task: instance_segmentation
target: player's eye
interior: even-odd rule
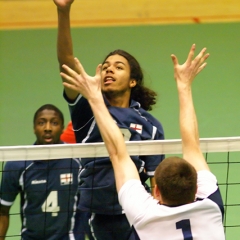
[[[56,126],[60,124],[56,121],[55,121],[51,123],[53,124],[52,125]]]
[[[107,69],[107,65],[103,65],[102,68],[103,71]]]
[[[46,123],[43,121],[39,121],[38,124],[40,126],[42,126]]]

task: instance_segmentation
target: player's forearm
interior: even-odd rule
[[[121,155],[121,153],[124,153],[126,148],[122,133],[120,131],[116,123],[115,123],[106,107],[102,96],[95,99],[93,99],[89,100],[89,105],[90,103],[92,109],[99,129],[100,129],[101,135],[106,145],[109,155],[112,156]]]
[[[199,137],[197,120],[192,97],[192,90],[190,86],[185,86],[187,87],[178,87],[179,100],[180,108],[180,132],[181,134],[183,147],[194,146],[192,145],[198,146],[199,144]]]
[[[178,88],[179,97],[180,111],[180,130],[182,139],[183,155],[184,159],[186,160],[194,166],[197,171],[202,170],[209,170],[209,168],[204,158],[200,148],[199,138],[198,125],[196,114],[193,102],[191,86],[187,86],[183,88],[179,87]]]
[[[70,26],[70,6],[67,8],[63,9],[59,9],[57,10],[58,14],[58,28],[57,47],[57,51],[58,59],[61,71],[65,71],[62,67],[63,63],[67,65],[77,72],[79,72],[77,69],[74,59],[72,42]],[[77,98],[78,93],[66,87],[65,86],[65,91],[68,98],[73,100]]]
[[[7,215],[2,215],[0,212],[0,240],[5,240],[5,236],[6,236],[9,225],[9,216]]]
[[[64,9],[59,9],[57,10],[58,16],[58,27],[57,46],[57,51],[58,59],[61,70],[62,72],[62,65],[65,64],[69,66],[71,68],[76,71],[75,63],[73,53],[73,49],[71,33],[70,24],[70,5],[69,8]]]

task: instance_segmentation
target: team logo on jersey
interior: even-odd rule
[[[142,125],[133,123],[131,123],[130,126],[130,128],[136,131],[141,134],[142,132]]]
[[[71,173],[68,173],[64,174],[60,174],[60,181],[61,185],[68,185],[73,183],[73,174]]]
[[[31,184],[34,184],[32,185],[37,184],[43,184],[47,182],[46,180],[32,180]]]

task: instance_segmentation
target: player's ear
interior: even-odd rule
[[[134,79],[130,79],[130,84],[129,82],[130,88],[136,87],[135,86],[137,85],[137,81]]]
[[[36,134],[36,129],[35,124],[34,122],[33,129],[34,134]]]
[[[195,195],[196,196],[198,188],[197,184],[196,186],[196,190]],[[195,198],[196,198],[196,197],[195,196]]]
[[[154,197],[159,200],[161,199],[158,199],[162,197],[161,196],[159,189],[155,183],[154,190]]]

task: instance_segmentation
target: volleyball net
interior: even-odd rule
[[[225,210],[224,226],[226,235],[226,239],[234,239],[240,235],[240,163],[240,137],[225,137],[223,138],[200,138],[200,144],[201,148],[209,165],[211,170],[217,177],[222,196],[224,202]],[[12,146],[0,147],[0,173],[0,178],[3,170],[4,162],[9,161],[47,160],[69,158],[103,157],[108,156],[104,143],[89,143],[87,144],[33,145],[19,146]],[[130,156],[139,155],[152,155],[165,154],[167,157],[171,155],[181,155],[182,151],[181,139],[176,139],[174,140],[148,141],[132,141],[126,142],[128,152]],[[20,221],[19,215],[17,219],[10,221],[10,228],[8,232],[8,236],[11,237],[11,226],[13,221]],[[19,239],[19,235],[15,239],[13,233],[10,240]],[[19,206],[16,207],[14,215],[17,215],[16,210]]]

